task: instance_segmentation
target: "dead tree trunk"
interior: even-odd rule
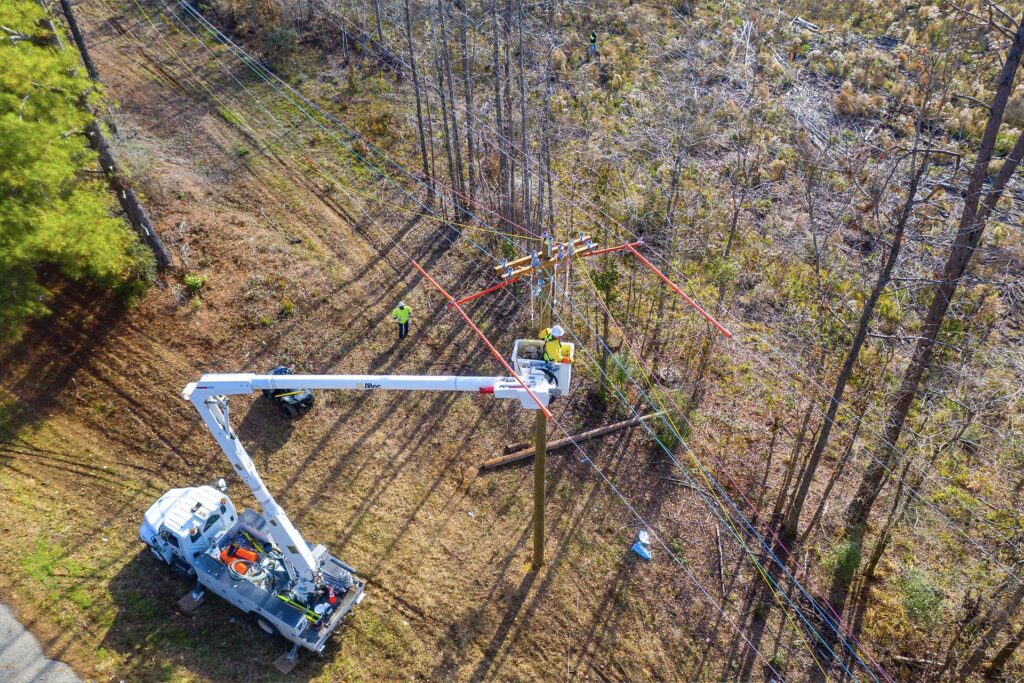
[[[799,539],[800,544],[804,543],[818,523],[824,513],[833,489],[840,478],[855,448],[857,438],[859,434],[863,419],[868,407],[866,402],[857,418],[851,435],[844,453],[836,467],[823,492],[819,504]]]
[[[420,86],[413,45],[409,4],[409,0],[404,0],[404,9],[406,33],[409,53],[409,62],[414,88],[416,104],[416,116],[424,178],[428,184],[428,205],[432,205],[434,198],[434,184],[429,167],[422,111]]]
[[[94,119],[84,128],[91,147],[98,153],[100,163],[108,179],[109,186],[129,221],[141,239],[153,252],[158,269],[164,270],[170,266],[171,260],[149,219],[148,215],[128,181],[121,171],[96,119]]]
[[[511,221],[518,222],[517,209],[515,199],[515,164],[516,156],[515,152],[514,119],[512,107],[511,87],[512,73],[510,57],[511,43],[511,0],[505,0],[503,23],[504,40],[503,55],[504,98],[506,110],[506,129],[499,131],[505,141],[508,167],[507,188],[507,204],[509,213],[508,217]]]
[[[450,120],[445,81],[445,74],[440,53],[438,48],[436,35],[433,21],[430,26],[431,41],[435,71],[438,86],[437,91],[439,99],[441,121],[442,125],[441,129],[448,169],[451,199],[455,206],[456,215],[461,216],[462,211],[457,194],[458,177],[453,148],[453,142],[449,124]]]
[[[664,413],[658,412],[630,419],[577,434],[570,437],[554,441],[547,444],[548,451],[569,446],[639,425]],[[524,448],[493,459],[488,460],[481,464],[481,468],[488,469],[530,458],[535,454],[535,449],[528,446]]]
[[[971,655],[964,663],[959,672],[958,678],[962,681],[968,678],[977,668],[981,663],[986,652],[1005,627],[1016,610],[1024,599],[1024,582],[1020,582],[1014,592],[994,616],[990,626]]]
[[[994,681],[1003,678],[1005,666],[1009,660],[1024,641],[1024,625],[1023,623],[1002,648],[998,651],[984,671],[984,675],[987,680]]]
[[[529,146],[527,140],[527,107],[525,79],[524,18],[524,9],[521,1],[518,8],[518,54],[519,77],[518,81],[520,101],[520,142],[522,153],[522,179],[523,213],[524,222],[529,221],[531,213],[531,188],[529,158]]]
[[[907,459],[900,476],[890,513],[880,533],[863,573],[866,579],[872,580],[877,566],[891,539],[894,527],[898,524],[905,513],[910,498],[923,479],[923,474],[917,473],[913,482],[908,482],[907,477],[911,464],[911,460]],[[904,490],[908,492],[904,498]]]
[[[551,141],[552,115],[550,101],[553,94],[553,88],[555,76],[553,65],[554,23],[554,8],[557,0],[550,0],[548,4],[547,25],[547,34],[549,48],[547,70],[547,80],[545,92],[544,106],[543,150],[545,169],[545,178],[547,186],[548,220],[548,232],[553,235],[554,229],[553,175],[551,171]]]
[[[73,37],[89,76],[94,82],[100,82],[100,77],[88,51],[84,37],[76,20],[69,0],[60,0],[62,9]]]
[[[501,86],[501,69],[499,45],[500,41],[499,24],[498,0],[492,0],[493,35],[492,40],[493,59],[492,68],[494,79],[494,93],[496,124],[496,139],[500,170],[498,195],[499,205],[499,215],[506,220],[509,218],[506,201],[506,190],[508,182],[508,163],[503,133],[504,129],[504,120],[502,107]]]
[[[465,203],[465,185],[460,136],[455,95],[453,71],[451,67],[450,53],[447,35],[447,24],[445,20],[445,10],[440,0],[437,5],[442,46],[442,65],[450,106],[450,114],[452,141],[452,147],[454,158],[454,167],[457,177],[453,179],[453,187],[458,193],[459,197],[456,203],[457,211],[457,220],[466,221],[470,214]]]
[[[377,40],[379,45],[383,46],[383,38],[381,14],[380,0],[374,0],[375,6],[375,16],[377,32]]]
[[[476,194],[476,164],[473,123],[473,91],[469,68],[469,56],[467,26],[467,15],[468,9],[463,1],[461,6],[457,5],[460,10],[460,36],[462,56],[462,74],[464,94],[467,150],[468,190],[470,203],[474,201]]]
[[[986,193],[984,187],[1003,115],[1024,50],[1024,21],[1018,27],[1001,72],[985,130],[969,184],[958,230],[941,278],[934,290],[933,298],[911,360],[897,392],[895,401],[887,419],[879,459],[870,463],[847,510],[848,528],[856,529],[864,527],[884,482],[884,475],[891,467],[896,456],[896,448],[908,414],[924,375],[930,367],[941,326],[963,275],[981,239],[988,217],[1024,154],[1024,134],[1020,137]]]
[[[790,540],[796,538],[799,519],[811,485],[827,445],[848,382],[867,336],[877,303],[890,282],[900,253],[905,231],[917,201],[917,191],[921,180],[928,169],[929,151],[924,151],[924,157],[918,164],[916,158],[919,153],[916,148],[912,155],[911,178],[906,197],[894,226],[888,255],[863,308],[856,331],[835,384],[821,429],[810,456],[807,466],[802,475],[798,491],[783,527],[783,538]]]

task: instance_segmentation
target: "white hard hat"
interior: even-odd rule
[[[406,306],[406,304],[404,301],[404,300],[399,302],[398,306],[401,308]]]
[[[554,325],[551,330],[551,336],[557,338],[562,337],[565,333],[563,329],[558,325]]]

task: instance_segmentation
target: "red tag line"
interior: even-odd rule
[[[634,246],[638,246],[642,242],[638,241],[631,243],[625,244],[613,247],[609,247],[594,251],[580,254],[581,257],[588,257],[612,252],[626,249]]]
[[[547,418],[551,419],[552,415],[539,399],[507,362],[501,354],[499,354],[480,329],[476,326],[454,298],[426,271],[413,259],[410,259],[413,265],[442,295],[446,297],[467,323],[483,342],[494,356],[517,381],[530,396]]]
[[[673,290],[705,318],[709,322],[713,325],[727,338],[732,338],[732,333],[722,325],[718,321],[687,295],[674,283],[667,278],[660,270],[638,252],[631,243],[626,246],[635,256],[655,273]]]
[[[510,285],[519,280],[523,276],[518,276],[507,281],[499,283],[484,290],[455,301],[449,302],[448,306],[459,305],[463,304]]]

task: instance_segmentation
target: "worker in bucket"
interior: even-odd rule
[[[542,330],[540,337],[544,343],[543,361],[558,363],[565,362],[567,359],[566,350],[563,346],[561,339],[564,335],[564,330],[558,325],[554,325],[553,327]]]
[[[391,313],[391,317],[398,323],[399,342],[409,334],[409,320],[412,313],[412,309],[404,301],[400,301],[397,307]]]

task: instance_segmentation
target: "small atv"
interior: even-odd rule
[[[314,404],[314,395],[310,390],[306,389],[291,390],[287,389],[278,389],[274,390],[263,390],[263,397],[277,404],[283,415],[287,418],[291,419],[310,410]],[[269,370],[268,375],[282,375],[293,374],[291,369],[286,366],[280,366]]]

